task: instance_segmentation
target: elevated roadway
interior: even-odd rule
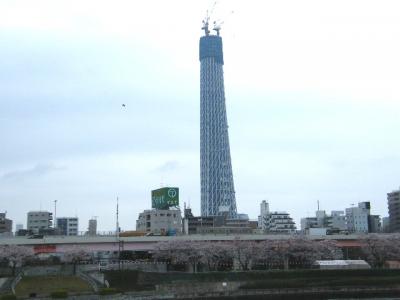
[[[119,239],[115,236],[48,236],[41,238],[13,237],[6,237],[0,238],[0,245],[17,245],[32,246],[37,253],[44,252],[65,252],[72,248],[77,247],[81,248],[89,252],[100,251],[117,251],[121,243],[123,250],[142,251],[149,251],[153,250],[157,243],[168,241],[211,241],[230,242],[239,240],[244,241],[257,241],[278,240],[289,239],[295,237],[299,237],[299,235],[268,235],[254,234],[252,235],[193,235],[171,236],[153,236],[131,237],[120,237]],[[316,236],[303,236],[311,240],[330,240],[335,241],[341,247],[360,247],[360,238],[367,236],[364,234],[360,235],[338,235]]]

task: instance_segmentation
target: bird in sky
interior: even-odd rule
[[[122,104],[122,107],[126,107],[126,105],[124,104]]]

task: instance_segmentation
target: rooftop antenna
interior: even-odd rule
[[[320,209],[319,200],[317,200],[317,209],[319,212]]]
[[[121,249],[122,247],[120,237],[119,219],[119,199],[117,196],[116,218],[116,237],[118,244],[118,267],[120,271],[121,269]]]
[[[116,215],[116,233],[117,241],[119,241],[119,198],[117,197]]]
[[[57,200],[54,200],[54,221],[55,225],[54,223],[54,228],[57,228],[57,217],[56,219],[57,213]]]
[[[205,31],[205,35],[208,36],[210,33],[210,31],[208,27],[209,25],[209,19],[208,12],[207,10],[206,18],[202,21],[203,25],[201,29]]]

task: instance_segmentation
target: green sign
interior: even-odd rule
[[[166,187],[155,190],[152,190],[151,194],[152,198],[152,208],[161,209],[168,209],[169,207],[178,206],[179,204],[179,188],[175,187]]]

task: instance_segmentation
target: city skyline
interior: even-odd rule
[[[0,34],[2,38],[0,80],[0,204],[14,224],[25,223],[27,211],[41,208],[52,211],[54,200],[58,199],[57,216],[79,216],[81,231],[92,216],[99,216],[99,230],[115,229],[114,211],[117,196],[120,200],[120,225],[133,230],[138,213],[151,206],[150,191],[162,185],[179,186],[182,202],[190,203],[196,214],[200,214],[199,169],[198,40],[201,22],[212,3],[179,1],[121,2],[117,5],[94,1],[76,4],[67,1],[26,3],[6,0],[0,4]],[[399,188],[400,142],[396,137],[400,128],[397,115],[400,107],[399,71],[400,66],[398,33],[400,29],[399,4],[392,0],[378,5],[372,1],[340,1],[331,6],[315,1],[277,3],[260,1],[220,1],[214,13],[227,18],[223,28],[226,91],[230,104],[228,108],[231,150],[237,205],[240,211],[256,219],[261,200],[267,199],[275,209],[289,212],[299,226],[299,219],[313,214],[320,199],[321,209],[329,211],[363,201],[371,201],[373,212],[387,217],[386,193]]]

